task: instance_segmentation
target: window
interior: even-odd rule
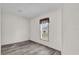
[[[40,22],[40,34],[41,40],[45,40],[48,41],[49,39],[49,18],[43,18],[45,19],[41,19]]]

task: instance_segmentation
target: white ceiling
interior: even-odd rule
[[[21,3],[13,4],[14,3],[10,4],[12,3],[8,3],[6,4],[2,4],[3,8],[4,11],[15,14],[21,16],[31,19],[43,14],[44,14],[57,9],[58,8],[62,7],[63,5],[64,4],[54,3],[27,3],[19,4]]]

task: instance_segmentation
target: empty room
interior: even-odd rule
[[[0,26],[1,30],[0,29],[1,45],[1,52],[0,54],[3,55],[79,55],[79,4],[77,3],[0,3],[0,24],[1,22]]]

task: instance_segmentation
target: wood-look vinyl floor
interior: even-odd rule
[[[13,44],[5,45],[1,47],[1,54],[4,55],[61,55],[61,52],[59,51],[48,47],[35,42],[31,41],[24,41],[26,42],[22,42]]]

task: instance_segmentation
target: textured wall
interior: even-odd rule
[[[3,45],[12,43],[24,41],[29,39],[29,20],[22,17],[20,17],[16,15],[11,14],[4,11],[3,12],[2,28],[2,39],[1,44]]]

